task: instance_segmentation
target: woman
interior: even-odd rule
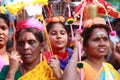
[[[110,48],[110,41],[108,36],[109,34],[109,30],[108,26],[101,24],[95,24],[97,25],[93,25],[89,28],[85,28],[82,34],[84,40],[83,41],[83,48],[84,50],[87,54],[87,58],[86,60],[82,62],[83,66],[82,71],[83,76],[83,80],[119,80],[120,78],[119,73],[115,70],[111,64],[107,63],[106,63],[104,58],[107,54]],[[70,61],[67,67],[64,72],[64,74],[62,78],[62,80],[80,80],[81,77],[79,73],[80,71],[78,70],[77,72],[77,68],[78,54],[78,49],[76,45],[74,51],[74,52]],[[117,52],[115,54],[119,53],[114,48],[113,52]]]
[[[53,70],[51,68],[47,63],[44,56],[43,57],[42,59],[41,53],[42,55],[41,50],[43,49],[45,40],[44,39],[43,30],[43,26],[38,20],[34,19],[30,19],[28,20],[24,20],[18,23],[17,25],[16,40],[17,44],[17,48],[18,52],[14,51],[9,55],[10,63],[10,65],[9,66],[5,66],[2,70],[0,74],[0,80],[5,80],[3,79],[8,80],[56,80],[56,78],[54,74],[53,75]],[[21,61],[22,59],[22,63]]]
[[[6,50],[6,44],[8,40],[9,36],[9,21],[8,16],[4,14],[0,14],[0,72],[3,67],[4,66],[8,64],[9,64],[8,53]]]
[[[68,43],[68,37],[67,30],[68,32],[67,27],[65,27],[64,23],[60,22],[50,22],[50,24],[49,22],[47,26],[46,26],[50,42],[53,53],[54,56],[55,54],[60,61],[60,67],[63,71],[64,70],[67,64],[71,57],[72,51],[72,49],[68,48],[66,48],[66,46]],[[49,52],[45,54],[49,62],[50,58],[50,53]]]

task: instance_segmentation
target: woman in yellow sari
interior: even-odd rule
[[[56,66],[52,71],[52,69],[48,64],[44,56],[43,57],[41,51],[44,47],[45,41],[43,33],[43,26],[38,20],[34,19],[27,19],[29,20],[24,20],[18,23],[17,25],[16,40],[17,46],[17,50],[18,52],[13,51],[9,56],[10,61],[10,65],[9,66],[5,66],[2,70],[0,74],[0,80],[57,80],[56,76],[53,71],[55,70],[57,74],[57,71],[59,71],[59,66]],[[22,63],[21,61],[22,59]]]

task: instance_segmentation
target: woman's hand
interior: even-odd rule
[[[51,57],[49,64],[53,69],[57,67],[58,69],[60,67],[60,63],[56,55],[55,55]]]
[[[16,51],[12,51],[9,55],[9,59],[10,63],[9,61],[10,65],[10,69],[12,69],[12,71],[17,71],[21,61],[21,58],[18,52]]]
[[[14,80],[14,78],[16,71],[17,71],[21,61],[21,58],[18,52],[17,51],[13,51],[8,55],[9,57],[9,64],[10,62],[9,66],[9,70],[7,75],[6,80],[9,79],[10,80]]]
[[[113,50],[112,51],[116,60],[120,63],[120,42],[115,45],[117,46],[113,46]]]
[[[56,55],[55,55],[51,57],[49,64],[53,70],[53,71],[55,74],[58,80],[60,80],[62,75],[60,67],[60,63],[59,60]]]
[[[79,43],[81,47],[81,49],[83,49],[83,44],[82,46],[83,40],[83,39],[80,34],[81,33],[76,32],[75,35],[74,41],[75,47],[79,47]]]

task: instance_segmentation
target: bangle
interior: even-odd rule
[[[77,66],[79,68],[83,68],[83,63],[78,63]]]

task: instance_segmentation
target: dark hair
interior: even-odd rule
[[[24,31],[33,33],[38,41],[41,43],[43,43],[45,39],[44,38],[43,32],[34,28],[27,28],[23,29],[19,31],[16,32],[16,37],[15,35],[17,42],[18,40],[18,39],[21,33],[25,32]],[[29,36],[29,35],[28,34],[28,36]]]
[[[79,25],[72,25],[72,29],[75,30],[79,28]],[[68,32],[71,33],[71,29],[70,25],[66,25]]]
[[[115,27],[118,22],[120,22],[120,18],[117,18],[113,20],[112,24],[113,28]]]
[[[4,14],[0,14],[0,18],[2,18],[8,26],[9,28],[10,25],[8,16]]]
[[[66,25],[62,22],[51,22],[47,24],[46,28],[48,33],[49,33],[49,32],[53,26],[53,25],[57,23],[61,24],[68,34],[68,30],[67,26],[64,26]]]
[[[82,34],[81,34],[83,38],[83,46],[88,46],[88,41],[92,34],[93,30],[97,28],[101,28],[105,30],[106,31],[108,36],[109,36],[109,34],[110,30],[108,26],[103,24],[96,24],[98,25],[93,25],[89,28],[84,28],[84,30]]]
[[[12,40],[8,40],[6,44],[6,49],[7,49],[13,46],[13,41]]]

